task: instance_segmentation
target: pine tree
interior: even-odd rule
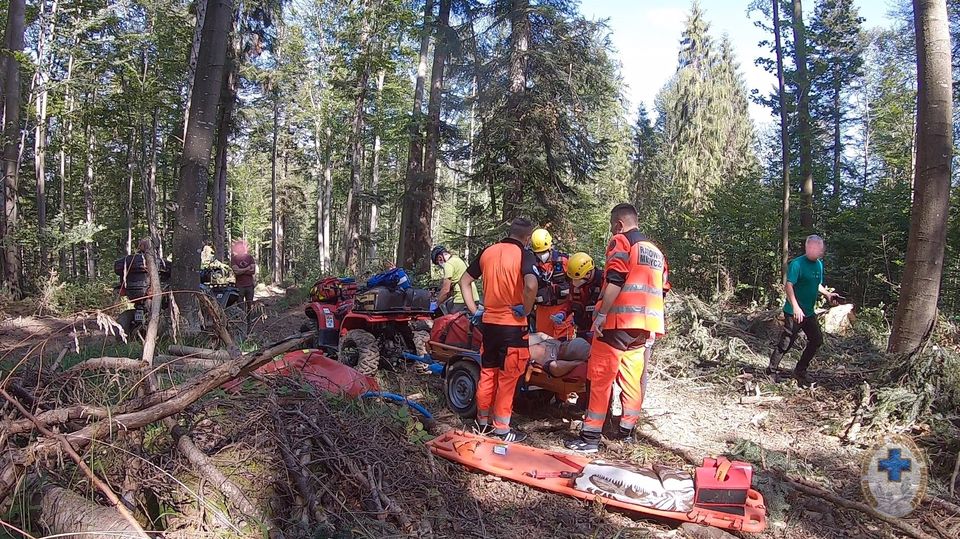
[[[812,78],[812,116],[821,119],[819,123],[828,126],[829,142],[822,143],[832,157],[829,167],[832,189],[831,197],[834,210],[839,209],[842,200],[844,167],[843,156],[845,145],[843,135],[850,111],[850,97],[863,76],[863,58],[862,54],[864,39],[861,27],[864,19],[859,16],[853,0],[821,0],[816,7],[810,27]]]
[[[665,175],[683,196],[683,204],[695,210],[709,205],[709,194],[721,183],[743,175],[754,166],[752,121],[749,116],[747,95],[727,38],[722,40],[718,51],[709,32],[709,26],[699,5],[694,3],[682,35],[678,71],[661,92],[665,165]]]
[[[648,197],[654,192],[654,183],[657,178],[655,171],[655,161],[658,148],[658,142],[654,128],[650,121],[646,106],[642,102],[637,109],[637,120],[634,128],[633,183],[633,198],[635,205],[639,208],[646,207]]]

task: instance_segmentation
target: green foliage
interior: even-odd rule
[[[660,181],[671,184],[677,195],[676,202],[696,212],[710,205],[712,191],[724,183],[750,175],[757,165],[753,150],[754,138],[753,122],[749,117],[747,91],[726,35],[717,46],[709,32],[709,24],[698,4],[694,4],[688,17],[681,41],[678,70],[662,90],[657,100],[659,133],[663,141],[659,161]]]

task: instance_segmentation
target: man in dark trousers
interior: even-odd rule
[[[800,385],[806,386],[811,383],[807,375],[807,369],[813,357],[823,342],[823,338],[814,306],[820,293],[832,303],[838,295],[829,291],[823,286],[824,270],[822,259],[825,249],[824,239],[817,235],[809,235],[805,242],[805,254],[789,262],[785,289],[787,298],[784,305],[783,310],[785,316],[784,329],[771,355],[766,374],[774,376],[778,373],[781,360],[794,344],[801,329],[807,337],[807,344],[794,370],[794,376]]]
[[[478,408],[477,425],[479,431],[485,434],[492,423],[494,436],[506,442],[521,442],[527,435],[509,428],[517,382],[525,371],[530,355],[528,344],[528,317],[533,309],[538,286],[536,257],[526,247],[530,242],[533,230],[532,222],[523,218],[515,218],[511,224],[508,237],[484,249],[472,262],[458,283],[467,308],[474,318],[483,322],[483,342],[481,348],[481,374],[476,396]],[[472,286],[475,280],[483,278],[484,305],[477,307]]]

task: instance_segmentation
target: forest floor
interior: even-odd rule
[[[753,484],[766,498],[769,529],[758,537],[783,538],[834,537],[890,537],[892,528],[865,515],[792,490],[780,480],[781,474],[806,480],[849,500],[860,501],[860,469],[864,453],[882,433],[867,429],[854,441],[845,438],[861,399],[861,384],[879,370],[881,354],[867,335],[831,336],[813,366],[815,384],[802,389],[792,380],[774,382],[761,373],[778,327],[773,312],[718,312],[717,308],[689,298],[671,302],[671,335],[654,350],[657,362],[645,404],[646,415],[638,444],[607,443],[598,457],[644,464],[656,462],[690,468],[708,456],[725,455],[752,462],[758,470]],[[357,432],[340,432],[344,443],[360,443],[364,448],[341,448],[384,461],[384,489],[411,512],[424,537],[686,537],[687,532],[668,522],[656,522],[463,469],[451,463],[427,461],[418,447],[422,439],[395,433],[391,426],[374,427],[385,419],[380,408],[320,405],[338,422],[355,422]],[[29,350],[56,357],[60,350],[101,348],[85,357],[101,355],[106,346],[93,318],[11,317],[0,321],[0,356],[14,361]],[[240,423],[250,432],[272,431],[278,419],[263,412],[256,393],[234,397],[228,405],[221,394],[207,405],[206,418],[215,418],[210,408],[228,409],[215,427],[206,420],[196,422],[194,437],[205,451],[215,453],[246,446],[235,430]],[[465,426],[445,407],[442,378],[403,368],[377,374],[383,389],[413,396],[435,414],[435,424],[427,425],[432,435]],[[247,339],[264,345],[296,333],[305,321],[301,293],[263,289],[259,295],[260,316]],[[513,426],[530,434],[529,445],[561,451],[563,438],[575,435],[579,422],[558,407],[519,402]],[[960,517],[924,504],[906,520],[936,537],[960,537]],[[396,529],[371,527],[374,519],[339,513],[336,537],[393,536]],[[953,462],[945,462],[940,451],[932,460],[930,494],[945,497]],[[754,404],[741,404],[743,396],[771,397]],[[272,434],[260,442],[246,441],[250,448],[271,444]],[[910,433],[923,437],[930,429],[922,426]],[[797,356],[796,350],[785,361],[789,367]],[[410,484],[386,487],[389,480]],[[392,438],[378,445],[384,431]],[[317,404],[304,401],[303,411]]]

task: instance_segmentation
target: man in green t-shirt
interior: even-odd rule
[[[437,303],[444,313],[460,312],[466,309],[460,287],[456,285],[467,269],[465,262],[459,257],[450,253],[442,244],[433,248],[431,252],[431,259],[434,264],[442,267],[444,275],[437,299]],[[471,285],[474,298],[479,298],[475,282]]]
[[[810,362],[823,342],[823,338],[815,310],[816,300],[821,293],[831,302],[838,296],[834,293],[829,291],[823,286],[824,268],[822,260],[825,249],[824,241],[820,236],[812,235],[805,239],[805,255],[794,259],[789,262],[785,289],[787,298],[783,308],[785,315],[784,329],[771,355],[769,365],[766,370],[767,375],[775,375],[779,370],[779,365],[783,356],[794,344],[801,329],[807,337],[807,344],[794,370],[794,376],[801,385],[809,385],[807,370]]]

